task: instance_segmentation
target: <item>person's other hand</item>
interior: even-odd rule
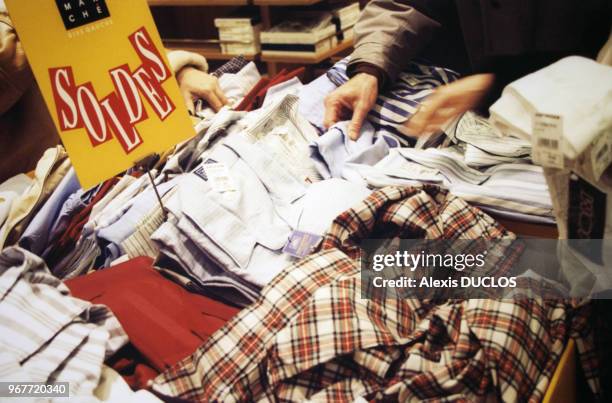
[[[434,133],[440,130],[442,126],[456,117],[466,112],[479,106],[493,85],[495,76],[492,74],[476,74],[458,80],[452,83],[437,88],[422,104],[414,115],[408,121],[405,126],[405,132],[415,136]]]
[[[347,82],[328,95],[325,99],[325,107],[324,126],[328,128],[340,120],[346,120],[352,115],[348,130],[350,139],[356,140],[359,136],[362,125],[368,113],[374,105],[378,94],[378,80],[375,76],[365,73],[359,73],[353,77]]]
[[[198,98],[203,98],[213,109],[216,112],[229,102],[220,87],[217,78],[192,67],[185,67],[178,72],[177,78],[181,92],[190,112],[194,113],[194,100]]]

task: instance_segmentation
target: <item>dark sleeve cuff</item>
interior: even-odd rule
[[[369,63],[365,62],[362,62],[347,66],[347,74],[350,78],[360,73],[366,73],[373,76],[377,78],[379,90],[384,87],[388,80],[387,76],[383,69],[379,67]]]

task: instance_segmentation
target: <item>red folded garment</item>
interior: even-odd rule
[[[282,72],[276,75],[271,81],[270,86],[276,85],[289,80],[302,74],[305,72],[305,67],[300,67],[290,71],[282,70]]]
[[[304,73],[305,69],[304,67],[300,67],[288,72],[285,68],[282,70],[269,81],[268,84],[263,87],[257,92],[249,106],[249,111],[255,109],[259,108],[262,106],[268,91],[272,86],[278,85]]]
[[[253,109],[252,107],[255,97],[259,91],[263,88],[267,86],[270,81],[269,79],[264,77],[252,88],[242,100],[239,105],[234,108],[234,110],[239,111],[250,111]]]
[[[149,380],[153,379],[158,376],[160,372],[151,367],[147,361],[131,343],[130,343],[107,360],[106,364],[111,367],[121,375],[129,386],[135,390],[147,388]]]
[[[122,325],[135,349],[143,356],[148,365],[157,371],[162,372],[190,354],[240,310],[201,295],[189,292],[181,286],[168,279],[152,267],[152,259],[148,257],[139,257],[118,265],[66,281],[67,285],[74,296],[94,303],[107,305],[116,316]]]

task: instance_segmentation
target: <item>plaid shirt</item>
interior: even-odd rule
[[[117,319],[107,307],[90,303],[70,296],[68,288],[50,273],[43,261],[32,253],[17,247],[9,247],[0,254],[0,380],[10,382],[70,382],[70,396],[92,396],[100,378],[104,359],[119,350],[129,340]]]
[[[233,74],[237,73],[250,62],[242,56],[234,57],[225,63],[213,72],[210,74],[218,78],[227,73],[233,73]]]
[[[359,397],[374,400],[420,401],[425,399],[471,401],[489,398],[513,401],[542,398],[568,337],[568,308],[565,304],[534,299],[496,301],[481,299],[439,302],[411,299],[362,299],[360,292],[359,241],[371,237],[390,237],[440,239],[510,239],[514,237],[488,216],[459,199],[436,188],[427,186],[420,188],[386,188],[374,193],[360,204],[337,218],[323,241],[320,250],[283,271],[263,290],[260,298],[217,332],[194,353],[156,379],[151,388],[164,395],[203,401],[353,401]]]

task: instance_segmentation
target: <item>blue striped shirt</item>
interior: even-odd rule
[[[399,137],[405,145],[414,145],[414,140],[405,138],[406,132],[403,125],[417,110],[421,104],[437,87],[447,84],[459,78],[459,74],[451,70],[439,67],[430,66],[416,62],[410,62],[405,70],[399,74],[397,80],[393,83],[378,96],[374,108],[368,113],[368,119],[372,124],[377,132],[383,130]],[[346,70],[349,59],[345,58],[334,65],[327,73],[328,79],[338,87],[348,81]]]

